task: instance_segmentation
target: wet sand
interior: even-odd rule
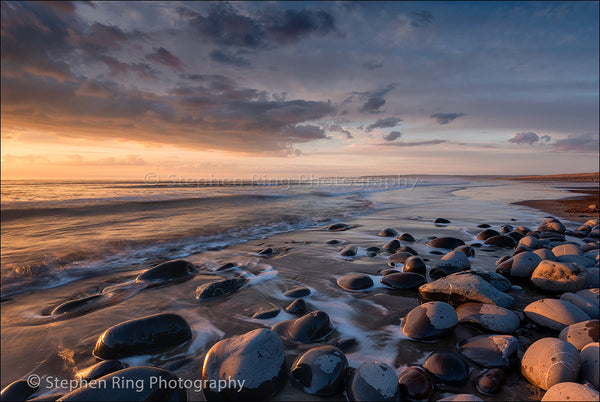
[[[598,209],[593,209],[589,207],[592,205],[600,206],[600,194],[597,188],[593,189],[587,188],[569,188],[568,191],[578,194],[585,194],[578,196],[574,196],[566,198],[547,200],[526,200],[513,203],[513,204],[526,206],[544,211],[554,216],[578,222],[584,222],[589,219],[598,217]]]
[[[295,317],[283,311],[275,318],[268,320],[251,319],[252,314],[264,306],[275,305],[284,309],[292,300],[282,293],[295,286],[307,286],[314,291],[306,300],[311,310],[322,310],[328,313],[336,329],[326,343],[349,337],[355,338],[358,344],[346,353],[351,367],[357,367],[363,362],[376,360],[387,363],[399,373],[406,365],[421,365],[431,352],[455,350],[459,341],[480,333],[460,324],[452,335],[438,342],[426,343],[412,341],[402,335],[400,320],[421,302],[416,290],[398,291],[381,285],[379,271],[387,267],[389,253],[383,252],[369,258],[364,250],[371,246],[381,247],[391,239],[378,236],[378,231],[388,227],[412,234],[417,242],[409,244],[432,266],[440,259],[427,244],[431,236],[451,236],[460,238],[468,244],[477,243],[478,224],[486,223],[497,229],[506,224],[535,228],[545,214],[526,207],[492,202],[507,192],[501,187],[491,189],[465,188],[455,189],[426,204],[418,203],[426,189],[415,189],[405,207],[384,209],[362,217],[343,221],[353,227],[348,231],[332,232],[322,228],[300,230],[217,250],[192,255],[186,258],[201,269],[187,281],[152,288],[124,287],[113,303],[66,320],[50,320],[44,314],[63,302],[96,293],[109,286],[130,283],[143,269],[86,279],[56,288],[14,295],[11,300],[2,303],[2,386],[32,373],[69,379],[75,372],[96,363],[91,352],[100,334],[111,326],[127,320],[164,312],[173,312],[181,315],[191,324],[193,340],[162,354],[121,359],[129,365],[146,364],[170,368],[180,379],[201,379],[203,361],[208,349],[219,339],[241,334],[257,328],[270,327],[278,322]],[[473,393],[485,400],[539,400],[544,392],[525,381],[515,366],[508,374],[507,382],[498,395],[486,396],[476,392],[472,382],[483,369],[473,365],[470,382],[460,389],[460,393]],[[234,294],[208,301],[194,299],[194,291],[200,284],[231,277],[244,271],[251,278],[249,284]],[[337,278],[352,271],[371,275],[376,285],[364,291],[349,292],[336,285]],[[495,260],[513,251],[500,249],[478,250],[471,262],[473,268],[495,272]],[[529,302],[548,296],[524,284],[507,292],[516,299],[512,310],[520,312]],[[308,395],[288,384],[273,400],[344,400],[343,396],[325,399]],[[316,344],[285,347],[288,366],[302,352]],[[345,245],[357,245],[359,253],[356,257],[340,257],[339,252]],[[532,341],[557,333],[532,329],[524,333]],[[234,262],[238,268],[220,272],[214,271],[226,262]],[[432,224],[436,217],[448,218],[452,223],[441,227]],[[203,394],[188,390],[188,400],[203,400]],[[270,246],[275,252],[269,256],[259,256],[257,251]],[[451,394],[437,390],[432,401]],[[574,229],[576,224],[565,221],[568,229]],[[340,244],[326,244],[335,238]]]

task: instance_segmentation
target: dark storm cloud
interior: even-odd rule
[[[445,113],[437,112],[430,115],[430,118],[432,118],[436,120],[438,124],[442,125],[447,124],[448,124],[456,119],[465,115],[464,113]]]
[[[513,138],[509,139],[509,142],[517,144],[528,144],[530,145],[539,141],[541,139],[540,138],[536,133],[532,132],[520,132],[522,133],[517,133]]]
[[[598,134],[588,133],[583,134],[573,134],[569,135],[567,139],[561,139],[557,140],[553,145],[552,143],[552,148],[557,151],[573,151],[594,153],[598,153],[599,145],[599,139]]]
[[[249,60],[240,56],[233,54],[225,50],[215,49],[210,52],[209,56],[210,56],[211,60],[224,64],[227,64],[239,67],[250,67],[251,65]]]
[[[145,77],[154,76],[150,68],[142,63],[130,63],[122,62],[109,54],[115,51],[132,40],[146,38],[146,35],[138,31],[126,32],[115,26],[110,26],[95,22],[90,25],[82,24],[68,6],[65,12],[65,6],[54,7],[52,2],[31,3],[21,2],[16,3],[2,2],[2,76],[14,75],[23,72],[54,78],[61,81],[73,79],[72,66],[87,62],[104,62],[113,74],[123,74],[127,72],[136,72]],[[168,61],[164,58],[161,62]]]
[[[391,83],[383,89],[379,90],[363,92],[355,92],[346,102],[350,101],[354,95],[359,95],[363,98],[368,99],[361,106],[359,109],[360,112],[374,114],[382,112],[381,108],[385,105],[386,101],[385,96],[399,85],[396,83]]]
[[[3,122],[10,124],[26,120],[31,128],[43,128],[61,135],[89,138],[111,138],[151,143],[168,144],[194,149],[221,149],[268,155],[298,155],[295,144],[327,138],[323,129],[311,122],[335,113],[333,106],[328,102],[301,100],[272,100],[266,92],[237,86],[230,80],[210,75],[194,77],[197,86],[180,86],[172,89],[168,95],[160,95],[121,87],[113,83],[89,80],[71,81],[63,83],[26,74],[22,79],[13,79],[2,83],[2,110]],[[63,127],[70,127],[65,133]]]
[[[426,10],[420,11],[411,13],[411,25],[419,28],[424,27],[430,25],[434,22],[434,17],[432,13]]]
[[[368,126],[366,130],[370,132],[371,131],[376,128],[390,128],[398,126],[401,121],[402,123],[402,118],[396,117],[390,117],[388,118],[380,119],[373,123]]]
[[[382,68],[383,66],[383,62],[375,60],[371,60],[363,63],[363,67],[369,70],[373,70]]]
[[[338,124],[333,124],[328,127],[329,132],[330,131],[335,132],[340,132],[344,134],[345,134],[346,138],[349,139],[353,139],[354,137],[351,132],[345,129],[340,125]]]
[[[325,11],[295,10],[289,10],[283,11],[283,14],[277,13],[272,14],[266,19],[263,22],[266,28],[267,36],[271,39],[280,44],[294,43],[313,33],[319,34],[323,36],[336,30],[334,17]]]
[[[101,61],[109,68],[111,75],[116,76],[124,76],[128,74],[135,74],[142,78],[147,79],[156,79],[159,73],[153,69],[146,63],[125,63],[120,61],[113,57],[109,56],[102,56],[97,59]]]
[[[152,61],[168,66],[180,71],[183,70],[183,64],[180,59],[175,56],[170,52],[161,46],[160,48],[154,49],[154,53],[146,55],[146,59]]]
[[[383,136],[383,138],[384,140],[389,142],[394,141],[400,138],[403,134],[402,132],[398,131],[392,131],[387,134]]]
[[[446,140],[434,139],[432,140],[418,141],[410,142],[398,141],[392,142],[388,142],[380,144],[379,145],[395,146],[402,147],[418,146],[427,145],[436,145],[438,144],[447,142]]]
[[[2,66],[3,74],[13,72],[27,71],[61,80],[69,79],[72,74],[69,64],[65,60],[72,49],[68,27],[61,17],[60,10],[44,4],[1,2],[2,46]]]
[[[253,48],[269,47],[276,44],[282,45],[295,43],[313,34],[317,34],[323,36],[336,31],[335,19],[333,15],[325,11],[299,10],[266,10],[250,15],[243,14],[227,3],[218,3],[210,6],[206,13],[200,13],[187,8],[180,8],[180,14],[189,19],[189,25],[197,34],[219,45]]]

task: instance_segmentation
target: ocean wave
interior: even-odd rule
[[[17,219],[54,216],[89,216],[141,211],[199,206],[213,203],[223,205],[233,203],[240,204],[261,201],[277,200],[288,197],[285,195],[278,195],[234,194],[232,195],[221,195],[202,197],[176,198],[152,200],[154,199],[138,200],[124,200],[115,198],[99,200],[95,203],[90,203],[90,201],[83,205],[72,205],[56,206],[56,204],[44,205],[42,202],[38,207],[7,208],[3,208],[1,212],[1,219],[6,222]]]

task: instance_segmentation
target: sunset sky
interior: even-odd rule
[[[2,2],[1,80],[2,178],[120,178],[141,179],[150,171],[164,177],[278,177],[383,174],[531,174],[598,171],[599,105],[599,2],[214,2]]]

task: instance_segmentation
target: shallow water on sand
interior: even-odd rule
[[[383,361],[400,371],[406,365],[422,364],[429,353],[441,350],[454,350],[458,341],[475,334],[473,330],[459,326],[455,335],[435,343],[420,343],[405,339],[399,327],[401,318],[419,303],[416,291],[396,291],[381,285],[379,271],[387,267],[387,253],[366,257],[365,248],[384,245],[390,239],[377,236],[380,230],[387,227],[412,234],[416,240],[411,246],[432,265],[439,259],[426,244],[431,236],[455,236],[470,244],[480,230],[478,224],[487,223],[496,229],[505,224],[535,228],[545,214],[528,208],[507,204],[536,192],[550,194],[547,187],[499,182],[464,182],[443,185],[415,187],[412,191],[397,190],[369,193],[368,200],[376,207],[369,213],[356,218],[339,218],[354,228],[340,232],[326,231],[326,226],[312,227],[259,239],[253,239],[221,249],[190,253],[184,257],[201,269],[187,281],[149,288],[132,283],[136,276],[152,265],[133,263],[131,269],[109,270],[54,288],[32,290],[16,294],[2,303],[1,386],[31,374],[71,379],[76,371],[95,363],[91,353],[98,336],[109,327],[123,321],[161,312],[173,312],[181,315],[190,323],[194,336],[191,341],[164,354],[124,359],[127,364],[149,364],[169,368],[184,379],[200,379],[205,352],[219,339],[243,333],[256,328],[267,327],[294,316],[283,311],[272,320],[252,320],[251,315],[262,307],[275,305],[284,309],[292,300],[282,293],[295,286],[308,286],[313,292],[306,300],[311,310],[323,310],[329,314],[336,330],[327,341],[353,337],[358,344],[346,353],[350,364],[354,368],[366,361]],[[62,320],[48,318],[48,311],[66,301],[98,293],[112,285],[110,302],[79,316]],[[248,284],[234,294],[208,301],[198,301],[194,296],[196,287],[216,279],[229,278],[241,273],[249,279]],[[510,375],[501,393],[492,397],[478,395],[486,400],[511,400],[540,399],[539,391],[520,378],[515,371]],[[372,276],[376,285],[366,291],[352,292],[341,289],[335,282],[339,276],[351,272],[362,272]],[[494,272],[496,259],[510,252],[501,250],[486,252],[477,250],[471,267]],[[518,310],[540,295],[527,289],[510,292],[516,300],[513,309]],[[275,400],[315,399],[287,385]],[[339,252],[344,245],[357,245],[359,249],[358,257],[340,257]],[[288,346],[285,350],[290,363],[306,346]],[[449,218],[453,223],[443,227],[433,225],[432,220],[437,217]],[[216,268],[228,262],[234,263],[236,268],[215,273]],[[274,253],[267,258],[256,253],[265,247],[273,247]],[[202,400],[201,394],[188,389],[190,400]],[[470,383],[460,391],[476,393]],[[164,260],[183,256],[176,250]],[[552,190],[552,196],[563,195],[562,191]],[[339,240],[340,244],[326,244],[331,239]]]

